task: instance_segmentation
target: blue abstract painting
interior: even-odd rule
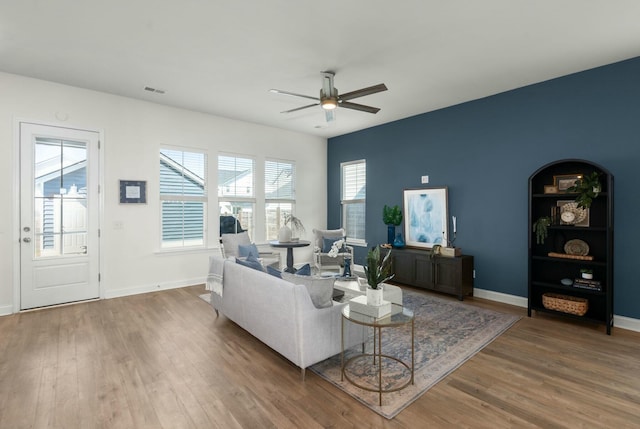
[[[448,225],[447,188],[431,188],[407,190],[404,191],[404,207],[406,216],[405,223],[405,236],[407,245],[430,248],[437,244],[446,246],[448,234]]]

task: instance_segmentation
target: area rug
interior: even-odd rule
[[[415,313],[415,369],[414,384],[395,392],[383,393],[380,407],[378,392],[370,392],[357,387],[345,380],[341,381],[341,358],[339,354],[311,367],[310,370],[327,380],[379,414],[389,419],[394,417],[428,390],[455,370],[513,325],[521,317],[480,308],[455,301],[410,291],[403,290],[403,304]],[[405,362],[411,363],[410,332],[410,325],[402,327],[382,329],[382,353],[400,358]],[[355,360],[349,367],[350,378],[362,385],[377,389],[378,383],[377,368],[370,357]],[[402,380],[407,380],[409,376],[408,370],[390,359],[383,359],[383,386],[389,386]],[[362,352],[361,345],[345,351],[345,360]],[[366,352],[371,353],[372,341],[368,342]]]

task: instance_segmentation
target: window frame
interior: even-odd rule
[[[208,244],[207,234],[208,228],[208,195],[209,191],[208,180],[208,152],[200,148],[185,147],[166,145],[161,145],[159,149],[158,180],[159,221],[159,248],[163,251],[187,251],[197,249],[206,248]],[[203,187],[201,196],[197,195],[163,193],[162,188],[162,151],[178,151],[176,152],[198,154],[203,156],[202,175]],[[163,237],[164,228],[163,205],[165,201],[182,202],[202,202],[203,206],[202,213],[202,242],[198,244],[189,244],[187,240],[183,236],[181,245],[167,245]],[[170,160],[185,168],[185,166],[172,159]],[[196,173],[194,176],[199,177]]]
[[[366,219],[365,217],[363,238],[358,238],[351,236],[346,224],[347,212],[350,205],[361,204],[364,206],[364,213],[366,217],[366,159],[360,159],[351,161],[343,162],[340,164],[341,176],[340,182],[341,204],[342,207],[341,212],[341,222],[342,226],[345,230],[347,238],[347,243],[353,245],[358,246],[367,247],[366,234]],[[360,165],[360,164],[364,165],[364,178],[365,198],[345,198],[345,187],[346,185],[345,180],[346,168],[355,165]]]
[[[246,225],[246,222],[240,221],[243,230],[247,231],[251,240],[255,242],[255,238],[257,226],[257,205],[256,170],[257,166],[256,157],[251,155],[223,152],[219,152],[217,156],[216,171],[218,176],[217,191],[217,209],[218,221],[221,214],[221,203],[229,202],[233,207],[233,203],[247,203],[251,205],[252,215],[250,225]],[[220,158],[222,157],[247,160],[251,161],[251,181],[252,197],[247,197],[221,195],[220,191],[221,187],[220,178]],[[215,235],[219,236],[219,228]]]
[[[290,204],[290,213],[295,216],[296,200],[296,166],[295,161],[271,158],[266,158],[264,162],[264,232],[266,241],[277,240],[278,236],[277,233],[284,224],[284,215],[281,214],[278,218],[274,227],[276,232],[274,237],[269,235],[269,229],[270,225],[268,219],[268,213],[267,206],[271,204],[276,204],[280,205],[285,204]],[[267,176],[270,170],[266,167],[268,163],[285,164],[291,166],[291,198],[284,198],[280,197],[276,198],[268,198],[268,193],[267,188],[268,180]]]

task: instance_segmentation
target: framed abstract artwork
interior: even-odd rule
[[[404,190],[404,204],[405,220],[404,225],[405,241],[407,246],[430,248],[436,245],[441,245],[445,248],[448,238],[448,187],[440,187],[438,188],[432,188],[412,189]]]

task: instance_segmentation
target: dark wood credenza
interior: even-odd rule
[[[449,294],[457,296],[460,301],[466,295],[473,295],[473,277],[474,263],[473,256],[465,255],[454,257],[430,256],[430,250],[407,248],[398,249],[394,247],[392,254],[393,271],[395,275],[392,281],[412,286]]]

